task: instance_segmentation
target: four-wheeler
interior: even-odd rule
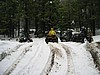
[[[56,35],[50,36],[47,35],[47,36],[45,40],[45,41],[48,45],[48,42],[57,42],[58,44],[58,37]]]
[[[19,38],[19,42],[22,42],[20,43],[25,42],[33,42],[33,40],[29,37],[22,36]]]
[[[47,35],[45,41],[48,45],[48,42],[58,42],[58,38],[56,34],[56,33],[52,27],[51,29]]]

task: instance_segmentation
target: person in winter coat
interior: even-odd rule
[[[48,36],[56,36],[56,33],[52,27],[48,34]]]

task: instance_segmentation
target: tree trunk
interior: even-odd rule
[[[28,22],[28,18],[25,18],[25,22],[24,31],[25,37],[28,37],[29,36],[28,32],[29,32]]]
[[[38,26],[37,21],[37,17],[35,17],[35,30],[36,28],[35,35],[39,36],[38,35]]]
[[[20,18],[18,21],[18,38],[20,35]]]
[[[95,20],[92,20],[93,32],[93,36],[95,36]]]

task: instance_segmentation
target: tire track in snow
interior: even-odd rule
[[[50,53],[49,58],[41,74],[39,75],[48,75],[51,70],[52,67],[54,63],[54,59],[55,53],[53,49],[53,47],[54,46],[50,45]]]
[[[65,50],[67,55],[68,63],[68,68],[67,75],[75,75],[75,70],[73,62],[73,59],[71,53],[71,49],[66,45],[60,43],[61,45]]]
[[[24,47],[24,45],[19,48],[18,52],[19,51],[20,51],[17,57],[13,62],[5,71],[3,74],[4,75],[8,75],[15,69],[17,65],[24,56],[30,49],[30,46],[31,48],[33,43],[30,44],[27,44],[27,47]],[[22,47],[22,49],[20,48]],[[26,46],[26,45],[25,44],[25,46]]]
[[[65,51],[59,43],[52,43],[54,50],[55,53],[54,64],[50,73],[48,74],[51,75],[66,75],[67,71],[67,56]]]
[[[65,55],[66,54],[64,50],[61,49],[59,49],[60,48],[53,45],[56,45],[59,46],[59,44],[58,43],[51,43],[49,44],[51,51],[47,64],[45,66],[43,73],[41,75],[58,75],[58,74],[60,75],[59,73],[61,73],[61,75],[66,75],[66,72],[67,70],[66,70],[66,67],[67,65],[66,65],[67,63],[66,62],[67,62],[66,55]],[[62,63],[63,60],[65,63]],[[59,72],[59,71],[61,71]],[[63,54],[64,54],[64,55]],[[66,61],[66,62],[65,61]],[[61,73],[62,72],[62,73]]]
[[[49,54],[46,54],[48,52],[48,49],[47,49],[48,46],[47,47],[46,46],[44,46],[45,44],[43,44],[43,41],[40,44],[39,48],[37,49],[37,52],[30,62],[23,70],[21,70],[19,73],[16,74],[16,75],[40,75],[40,73],[42,72],[43,69],[41,69],[45,67],[45,65],[48,58],[49,58]],[[36,71],[37,68],[37,71]],[[47,44],[46,44],[47,45]],[[46,48],[45,47],[46,47]],[[45,58],[45,59],[44,59]]]
[[[34,50],[35,52],[32,57],[28,60],[29,62],[28,63],[24,62],[22,67],[21,70],[17,71],[16,75],[20,75],[21,71],[22,73],[24,69],[25,70],[27,67],[28,69],[27,70],[28,73],[29,67],[28,68],[29,65],[30,64],[34,61],[31,61],[35,59],[35,56],[36,58],[40,51],[39,50],[39,49],[41,45],[41,42],[40,42],[36,50]],[[10,75],[14,75],[14,73],[13,73]],[[24,66],[24,64],[25,64],[25,65]]]
[[[0,56],[2,56],[0,60],[0,62],[9,55],[11,55],[11,53],[16,52],[18,48],[22,46],[21,44],[20,44],[16,46],[12,49],[10,48],[1,53],[0,52]]]

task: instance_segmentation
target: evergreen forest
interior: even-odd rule
[[[19,38],[21,30],[21,29],[25,31],[23,33],[27,36],[29,33],[30,29],[35,29],[35,35],[43,34],[43,36],[45,36],[45,32],[50,30],[51,26],[52,27],[61,31],[66,31],[67,29],[82,28],[80,27],[85,26],[87,30],[87,32],[89,28],[93,34],[94,35],[95,35],[95,31],[96,29],[100,29],[100,1],[98,0],[0,0],[0,34],[2,35],[6,35],[13,38],[15,37],[15,32],[16,30]]]

